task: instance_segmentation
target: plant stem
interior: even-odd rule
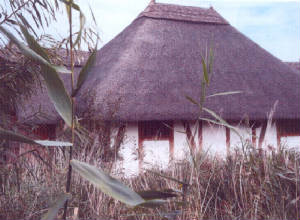
[[[72,31],[72,8],[70,4],[69,19],[69,37],[70,41],[69,42],[70,48],[70,52],[71,72],[71,80],[72,94],[74,91],[74,67],[73,50]],[[66,188],[66,192],[68,193],[70,192],[71,184],[72,167],[70,163],[70,162],[72,159],[73,150],[73,146],[71,146],[69,150],[68,172],[67,179]],[[72,113],[72,118],[71,129],[72,133],[71,142],[74,146],[75,135],[75,133],[74,112],[75,106],[74,97],[71,97]],[[67,215],[68,201],[69,200],[67,200],[64,207],[63,219],[66,220]]]

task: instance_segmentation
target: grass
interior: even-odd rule
[[[236,150],[231,156],[223,160],[197,153],[195,157],[195,166],[187,161],[173,163],[168,170],[163,171],[155,170],[147,171],[132,179],[121,179],[136,191],[154,189],[152,190],[174,189],[184,191],[181,185],[169,179],[161,177],[157,173],[190,183],[184,190],[185,194],[179,193],[177,198],[171,200],[164,206],[158,209],[146,209],[142,208],[136,209],[129,208],[105,195],[77,175],[73,174],[74,179],[72,191],[73,198],[68,210],[68,219],[73,219],[75,214],[80,219],[142,219],[146,220],[155,219],[300,219],[299,208],[300,204],[299,189],[299,166],[300,158],[299,153],[281,149],[276,152],[263,152],[248,146],[241,150]],[[13,164],[1,165],[0,182],[1,186],[0,205],[0,219],[39,219],[63,189],[67,173],[62,162],[67,157],[62,150],[55,150],[51,169],[35,156],[23,157]],[[93,164],[105,167],[107,172],[111,171],[112,164],[103,162],[95,156],[101,152],[96,142],[88,146],[83,146],[75,151],[75,158]]]

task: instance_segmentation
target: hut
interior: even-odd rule
[[[1,95],[0,102],[0,127],[28,136],[35,139],[49,140],[55,140],[59,131],[63,128],[63,124],[53,105],[48,96],[47,90],[38,72],[40,68],[36,62],[26,58],[18,49],[16,46],[8,44],[0,50],[0,78],[1,76],[0,91]],[[21,148],[19,144],[13,142],[5,144],[0,156],[0,163],[4,161],[14,161],[15,156],[24,152],[29,151],[33,147],[27,144],[23,144]],[[51,62],[60,65],[64,65],[70,69],[70,59],[68,51],[63,49],[47,49]],[[82,66],[90,53],[77,50],[74,70],[77,77]],[[66,88],[70,93],[71,89],[71,82],[69,74],[59,74]],[[5,147],[9,145],[9,148]],[[20,75],[20,77],[15,76]]]
[[[271,147],[276,148],[284,141],[299,147],[300,142],[300,77],[298,73],[245,36],[233,27],[217,12],[212,8],[203,8],[151,2],[148,6],[130,25],[98,51],[96,63],[77,97],[79,101],[77,115],[88,120],[105,120],[109,128],[110,122],[115,121],[124,123],[126,137],[121,146],[121,153],[127,162],[126,169],[136,169],[144,163],[158,163],[165,167],[171,159],[181,159],[188,144],[196,149],[209,149],[210,152],[225,156],[236,146],[241,146],[239,137],[228,128],[198,119],[203,118],[213,119],[209,113],[199,113],[199,107],[188,100],[186,95],[198,101],[201,94],[202,67],[201,56],[205,56],[207,50],[212,49],[214,55],[213,72],[207,92],[207,96],[217,93],[232,91],[242,91],[242,93],[231,95],[206,98],[205,107],[215,112],[232,125],[236,126],[243,139],[258,147]],[[24,118],[26,114],[19,114],[19,118]],[[134,160],[137,153],[140,161]]]

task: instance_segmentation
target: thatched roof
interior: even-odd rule
[[[28,97],[31,95],[33,82],[37,80],[36,74],[34,73],[38,66],[33,62],[25,58],[22,54],[15,50],[11,50],[7,47],[0,49],[0,111],[0,117],[3,113],[7,114],[11,114],[15,112],[20,95],[24,97]]]
[[[212,8],[207,9],[166,4],[150,4],[134,21],[117,36],[98,51],[96,64],[84,85],[79,92],[77,99],[77,115],[108,120],[136,121],[141,120],[188,120],[195,119],[200,115],[197,107],[184,97],[187,95],[197,100],[201,93],[200,87],[202,75],[201,55],[205,55],[206,50],[212,47],[214,52],[213,74],[207,95],[220,92],[241,90],[242,94],[214,97],[207,99],[206,107],[220,114],[225,119],[239,120],[247,116],[252,120],[264,120],[278,99],[278,105],[274,115],[274,119],[300,119],[300,76],[291,68],[273,56],[233,27]],[[37,106],[41,105],[41,111],[46,113],[51,118],[43,121],[35,119],[31,122],[38,123],[55,123],[59,118],[45,93],[39,93],[26,104],[37,111]],[[18,117],[23,120],[31,111],[23,113],[19,110]],[[89,112],[86,116],[83,112]]]
[[[300,62],[285,62],[286,64],[292,68],[298,73],[300,74]]]
[[[229,24],[212,8],[206,9],[165,4],[150,4],[135,20],[116,37],[99,50],[96,63],[90,76],[80,92],[80,98],[83,103],[81,110],[87,106],[91,109],[95,118],[99,117],[110,119],[109,111],[111,103],[119,102],[119,107],[113,119],[124,121],[194,119],[198,117],[198,108],[186,99],[185,94],[198,100],[201,94],[200,85],[202,73],[201,57],[211,45],[214,52],[213,76],[207,93],[208,95],[220,92],[242,90],[242,94],[214,97],[207,100],[205,106],[219,113],[226,119],[238,120],[246,116],[254,120],[265,119],[277,100],[279,102],[273,118],[279,119],[292,119],[300,117],[300,98],[300,77],[285,64],[245,36]]]

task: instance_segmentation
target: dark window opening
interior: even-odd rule
[[[55,135],[56,125],[50,124],[42,124],[33,129],[33,134],[38,138],[44,140],[50,139],[51,140],[55,139]]]
[[[139,122],[139,137],[144,140],[168,140],[171,136],[173,132],[173,128],[172,130],[173,125],[172,122],[166,121],[146,121],[142,122]]]
[[[300,121],[298,120],[282,120],[276,122],[276,123],[279,135],[284,137],[285,136],[300,136]]]

